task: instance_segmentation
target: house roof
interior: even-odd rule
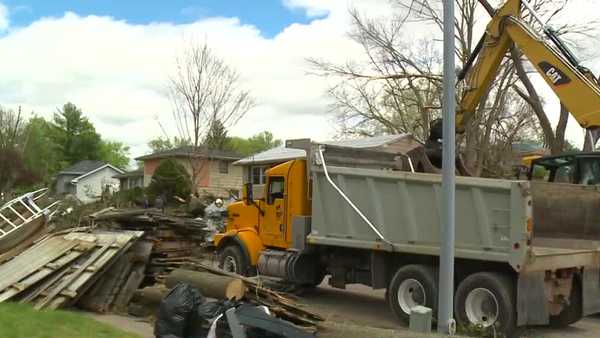
[[[118,174],[112,177],[115,178],[119,179],[123,178],[138,177],[143,177],[143,169],[139,168],[139,169]]]
[[[65,175],[69,174],[74,175],[81,175],[97,169],[106,165],[106,163],[101,161],[91,160],[84,160],[78,162],[63,170],[58,173],[58,175]]]
[[[274,148],[243,158],[233,163],[235,165],[262,164],[287,161],[294,159],[307,157],[305,151],[300,149],[286,148],[283,146]],[[324,144],[339,146],[365,149],[372,148],[381,147],[393,142],[403,139],[409,136],[409,134],[393,134],[391,135],[387,135],[372,137],[353,139],[329,141],[321,142]]]
[[[238,160],[242,158],[242,156],[232,151],[211,149],[203,148],[198,151],[195,150],[193,146],[183,146],[176,148],[167,150],[159,151],[146,155],[139,157],[135,159],[141,161],[153,159],[158,159],[178,157],[187,157],[191,155],[195,157],[200,157],[216,159],[234,160]]]
[[[105,168],[109,168],[113,169],[113,170],[121,175],[124,171],[110,164],[104,164],[104,165],[97,168],[81,175],[71,180],[71,183],[76,183],[80,180],[99,171],[104,169]]]

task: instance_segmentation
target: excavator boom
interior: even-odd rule
[[[477,60],[465,77],[465,91],[457,110],[456,123],[458,132],[463,132],[465,126],[493,81],[502,61],[513,45],[522,52],[541,75],[567,109],[582,127],[588,129],[600,128],[600,88],[591,74],[585,72],[576,64],[573,57],[564,46],[558,43],[556,48],[549,44],[544,37],[532,29],[521,17],[522,4],[528,4],[523,0],[508,0],[501,8],[496,11],[487,27],[486,31]],[[558,37],[552,36],[557,43]]]

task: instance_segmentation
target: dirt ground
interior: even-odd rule
[[[361,338],[365,337],[414,338],[423,337],[407,330],[407,328],[398,323],[393,314],[389,311],[384,299],[384,290],[373,291],[366,287],[358,285],[351,285],[345,290],[331,288],[324,282],[321,286],[302,295],[299,303],[324,316],[330,324],[326,324],[327,329],[320,333],[318,337],[329,338]],[[600,337],[600,316],[585,318],[571,327],[563,329],[539,328],[526,329],[524,337],[530,338],[587,338]],[[152,327],[149,323],[143,322],[133,318],[115,315],[91,315],[100,321],[140,335],[144,338],[153,338]]]

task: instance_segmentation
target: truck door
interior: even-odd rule
[[[261,218],[261,235],[264,245],[285,248],[286,246],[285,240],[286,226],[285,222],[286,218],[286,204],[285,199],[286,193],[285,188],[286,184],[284,177],[280,176],[270,176],[267,185],[268,183],[267,193],[265,197],[264,214]]]

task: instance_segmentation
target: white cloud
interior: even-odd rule
[[[187,41],[205,39],[215,51],[238,69],[260,105],[246,116],[230,133],[247,137],[264,130],[271,130],[278,138],[309,137],[320,139],[331,138],[333,130],[328,121],[327,111],[328,99],[325,95],[327,84],[324,79],[307,74],[306,57],[320,57],[340,62],[360,53],[358,48],[345,37],[347,28],[337,16],[314,20],[308,25],[292,24],[272,39],[263,37],[257,27],[242,24],[237,18],[205,18],[190,24],[157,23],[145,25],[135,25],[109,17],[82,16],[69,12],[58,18],[43,18],[28,26],[11,28],[0,40],[0,52],[4,56],[0,67],[0,103],[12,107],[19,105],[40,115],[48,117],[67,101],[74,102],[95,123],[99,132],[108,139],[122,141],[132,146],[134,156],[147,150],[144,145],[151,139],[162,134],[155,117],[172,133],[176,133],[172,122],[171,105],[165,94],[168,77],[173,72],[174,60]]]
[[[7,7],[2,3],[0,3],[0,31],[2,31],[6,30],[9,26],[10,22],[9,17],[9,11]]]
[[[357,6],[375,15],[390,13],[387,0],[350,1],[285,0],[287,6],[304,9],[309,15],[324,11],[330,14],[306,24],[292,24],[273,38],[265,38],[256,27],[244,24],[235,18],[204,18],[190,24],[155,23],[144,25],[135,25],[109,17],[81,16],[74,13],[65,13],[62,17],[41,19],[25,27],[9,27],[0,40],[0,54],[4,56],[0,68],[0,103],[12,107],[20,105],[41,115],[48,117],[65,102],[71,101],[80,107],[96,125],[99,132],[106,138],[131,144],[133,155],[140,155],[147,150],[146,141],[162,134],[156,119],[173,133],[170,102],[164,94],[169,75],[176,55],[190,38],[207,41],[214,50],[240,70],[247,85],[255,95],[260,105],[252,111],[230,132],[235,135],[249,136],[264,130],[270,130],[279,138],[309,137],[320,140],[333,138],[334,129],[328,111],[327,80],[307,74],[306,57],[319,57],[335,62],[343,62],[361,57],[361,49],[347,38],[349,5]],[[570,136],[580,139],[580,132],[576,130]],[[0,5],[0,29],[2,26],[2,8]]]

